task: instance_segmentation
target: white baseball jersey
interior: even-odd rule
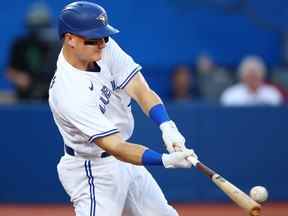
[[[130,107],[131,99],[123,89],[132,78],[141,68],[131,57],[124,52],[111,37],[103,51],[102,59],[97,62],[101,70],[98,72],[79,70],[68,63],[61,52],[58,58],[56,72],[50,86],[49,95],[49,103],[55,121],[66,145],[74,149],[77,153],[85,155],[99,156],[104,151],[99,147],[92,143],[94,139],[120,132],[126,141],[131,135],[134,128],[134,121]]]

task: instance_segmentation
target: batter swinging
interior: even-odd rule
[[[168,168],[190,168],[192,163],[185,159],[189,156],[198,157],[193,151],[186,149],[184,138],[178,130],[174,122],[170,119],[160,98],[149,86],[140,72],[141,66],[125,53],[111,37],[119,31],[108,24],[108,18],[104,9],[95,3],[80,1],[69,4],[64,8],[59,16],[59,35],[63,42],[63,46],[58,59],[56,72],[51,82],[49,93],[49,104],[56,124],[63,138],[65,153],[57,166],[59,178],[65,190],[71,198],[77,216],[121,216],[125,208],[129,215],[142,216],[174,216],[178,215],[175,209],[168,204],[159,186],[144,166],[156,165]],[[163,139],[169,154],[161,154],[138,144],[134,144],[127,141],[133,132],[134,122],[131,110],[131,98],[135,100],[146,114],[160,127]]]

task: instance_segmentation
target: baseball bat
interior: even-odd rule
[[[241,207],[248,212],[250,216],[261,216],[261,205],[259,204],[246,194],[230,182],[225,179],[214,171],[202,163],[197,159],[193,157],[188,157],[188,158],[196,169],[203,173],[207,176],[231,199],[239,206]]]

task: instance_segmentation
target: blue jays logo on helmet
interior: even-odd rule
[[[107,17],[105,14],[102,14],[98,16],[97,19],[98,20],[104,24],[105,25],[107,25],[108,24]]]
[[[108,17],[106,12],[104,8],[97,4],[91,2],[85,1],[79,1],[68,4],[62,11],[58,18],[58,27],[59,37],[62,38],[65,33],[69,33],[77,35],[89,39],[94,39],[108,37],[119,32],[119,30],[115,28],[108,24]]]

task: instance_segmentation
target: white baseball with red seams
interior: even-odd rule
[[[266,201],[268,198],[268,192],[266,188],[262,186],[257,186],[253,187],[250,191],[250,194],[251,198],[257,202],[261,203]]]

